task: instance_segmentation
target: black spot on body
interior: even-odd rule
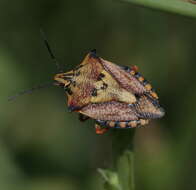
[[[103,80],[101,79],[105,77],[106,76],[102,73],[100,73],[97,79],[98,81]]]
[[[105,83],[103,83],[103,86],[101,88],[102,90],[107,89],[108,85]]]
[[[100,72],[100,76],[101,78],[105,77],[105,74],[101,73]]]
[[[138,102],[139,98],[140,100],[141,95],[137,94],[134,94]]]
[[[91,93],[92,96],[97,96],[97,89],[95,87],[92,91],[92,95]]]

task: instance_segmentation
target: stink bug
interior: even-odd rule
[[[122,67],[103,59],[97,55],[95,50],[88,53],[82,62],[74,69],[68,72],[63,72],[55,75],[53,79],[57,82],[56,85],[63,87],[67,95],[67,99],[68,109],[71,111],[78,112],[81,120],[85,120],[89,118],[96,120],[95,126],[96,132],[98,134],[102,134],[110,128],[134,128],[148,124],[149,120],[163,117],[164,113],[164,109],[160,107],[157,94],[152,88],[152,87],[143,77],[138,71],[137,66],[129,67]]]

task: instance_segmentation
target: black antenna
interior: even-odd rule
[[[63,72],[58,61],[54,55],[54,54],[50,46],[45,34],[43,30],[41,29],[43,28],[40,28],[40,32],[43,39],[45,45],[49,53],[51,58],[54,62],[58,70],[58,71]]]
[[[22,91],[13,96],[10,96],[8,99],[8,101],[13,101],[14,100],[19,96],[26,94],[30,94],[36,90],[45,88],[51,86],[52,86],[53,83],[49,82],[51,83],[46,83],[38,85],[29,89],[25,90]]]
[[[16,99],[19,96],[26,94],[30,94],[36,90],[45,88],[49,86],[52,86],[54,83],[49,82],[51,83],[46,83],[38,85],[32,88],[25,90],[22,91],[13,96],[10,96],[8,99],[8,101],[12,101]],[[44,42],[45,45],[50,55],[52,60],[53,60],[56,65],[57,69],[61,72],[64,72],[61,69],[60,65],[57,60],[52,51],[50,47],[47,39],[45,34],[41,28],[40,27],[40,32],[43,38]]]

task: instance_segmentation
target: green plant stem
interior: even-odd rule
[[[134,173],[134,154],[133,145],[134,129],[130,129],[126,130],[114,130],[111,135],[112,141],[113,163],[111,168],[105,169],[100,169],[98,170],[105,182],[105,186],[104,186],[106,190],[135,190]]]
[[[121,1],[143,6],[155,9],[159,9],[160,10],[174,13],[196,18],[196,5],[188,1],[184,0],[121,0]]]
[[[133,141],[135,130],[133,129],[128,129],[126,130],[118,130],[113,132],[112,137],[112,141],[113,145],[112,149],[113,153],[113,158],[114,170],[115,168],[118,174],[119,182],[119,183],[122,189],[123,190],[134,190],[135,188],[134,175],[134,146]]]

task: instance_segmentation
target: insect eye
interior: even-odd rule
[[[71,95],[73,94],[72,90],[68,87],[64,88],[70,96]]]

